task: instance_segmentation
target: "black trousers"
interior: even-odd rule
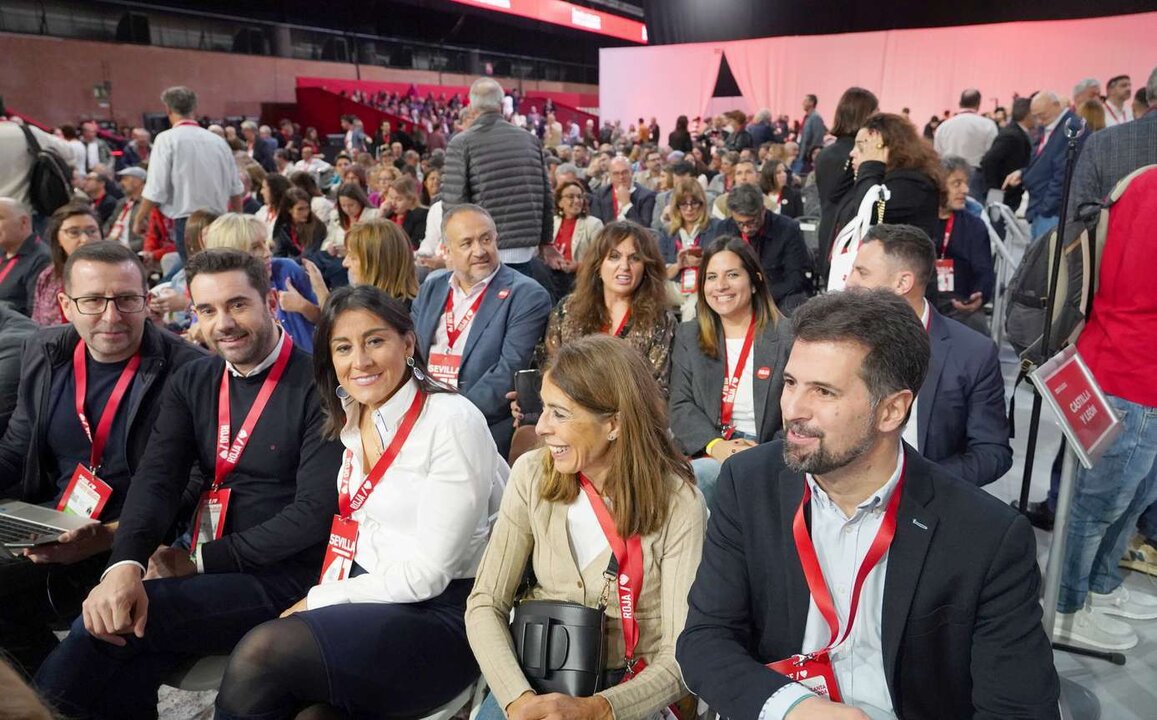
[[[0,560],[0,649],[9,655],[15,665],[31,678],[46,658],[59,645],[52,629],[65,629],[80,612],[81,604],[98,581],[110,555],[106,552],[71,565],[38,565],[22,557]]]

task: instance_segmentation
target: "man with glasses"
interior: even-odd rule
[[[0,304],[27,316],[31,315],[37,279],[43,270],[51,261],[47,246],[38,239],[32,228],[32,219],[26,208],[17,200],[7,197],[0,197]]]
[[[758,185],[736,185],[728,195],[727,206],[730,217],[723,225],[719,234],[740,236],[751,245],[760,259],[776,304],[781,310],[788,312],[803,303],[811,293],[811,282],[808,275],[812,267],[812,261],[798,222],[766,209],[762,192]]]
[[[117,243],[95,242],[79,246],[66,261],[63,275],[64,289],[58,299],[69,324],[42,329],[25,344],[16,407],[0,445],[0,498],[14,498],[55,508],[68,508],[86,487],[103,499],[93,525],[61,536],[57,544],[42,546],[14,560],[0,560],[0,649],[7,651],[30,676],[57,644],[49,625],[75,617],[86,594],[100,579],[131,479],[159,413],[162,391],[173,371],[204,352],[149,323],[146,311],[147,290],[145,270],[132,250]]]
[[[648,228],[653,217],[656,196],[654,192],[633,182],[630,164],[626,158],[619,156],[611,159],[609,174],[610,182],[595,193],[592,199],[591,214],[602,220],[604,224],[619,220],[629,220]]]

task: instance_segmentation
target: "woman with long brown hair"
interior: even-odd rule
[[[692,465],[698,484],[710,507],[721,463],[730,456],[771,439],[781,427],[779,400],[783,385],[783,373],[791,343],[790,326],[774,303],[762,266],[751,246],[739,237],[725,236],[714,239],[704,250],[697,286],[697,318],[678,327],[673,353],[669,408],[674,438],[683,451],[694,458]]]
[[[545,370],[541,393],[545,409],[535,429],[545,447],[526,453],[513,467],[492,534],[467,602],[466,621],[468,639],[492,693],[479,714],[479,720],[498,720],[505,717],[545,717],[548,712],[576,720],[645,720],[686,694],[674,656],[675,642],[686,620],[687,595],[701,556],[706,516],[702,496],[694,489],[690,468],[669,437],[666,408],[649,366],[631,349],[607,336],[591,335],[560,347]],[[524,599],[568,602],[596,607],[605,592],[613,599],[605,605],[603,667],[588,669],[601,673],[601,690],[589,697],[572,697],[556,693],[539,695],[516,655],[510,629],[510,612],[528,566],[534,576]],[[607,579],[608,569],[615,565],[621,570]]]
[[[32,305],[31,319],[38,324],[46,326],[67,323],[57,297],[63,292],[63,270],[68,257],[80,246],[90,242],[100,241],[102,237],[101,228],[97,214],[90,204],[74,202],[61,207],[50,216],[44,237],[47,237],[52,263],[42,270],[36,281]]]
[[[354,225],[345,238],[346,254],[342,264],[348,270],[349,284],[354,285],[371,285],[383,291],[409,308],[418,291],[418,284],[413,256],[405,233],[393,222],[380,218]],[[323,305],[328,293],[318,298]],[[315,281],[313,290],[319,291]]]
[[[878,113],[868,118],[857,132],[850,158],[855,175],[855,184],[840,206],[833,229],[834,234],[855,216],[864,197],[873,186],[883,184],[892,195],[885,203],[882,223],[915,225],[933,238],[937,228],[943,182],[940,162],[930,143],[921,137],[909,120],[898,114]]]
[[[819,256],[817,260],[821,274],[826,275],[830,248],[836,215],[842,201],[855,184],[855,175],[849,156],[854,146],[856,134],[868,119],[878,111],[878,98],[870,91],[860,87],[849,87],[842,95],[836,107],[831,132],[836,138],[835,142],[823,148],[815,160],[815,180],[820,202],[819,245]]]
[[[669,307],[664,264],[653,236],[641,226],[629,221],[618,221],[607,224],[590,245],[579,265],[574,292],[562,300],[552,312],[546,335],[546,353],[552,357],[563,346],[583,336],[595,334],[608,334],[624,340],[638,351],[650,364],[653,375],[665,394],[669,373],[670,352],[676,321]]]

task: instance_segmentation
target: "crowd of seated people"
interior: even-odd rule
[[[194,121],[195,93],[175,87],[161,95],[173,128],[134,149],[139,162],[121,172],[123,198],[102,221],[101,169],[73,201],[38,219],[22,197],[0,198],[0,321],[22,333],[22,352],[0,352],[0,378],[17,375],[15,402],[0,439],[0,496],[88,517],[91,522],[47,543],[0,552],[0,648],[47,703],[69,717],[151,718],[167,677],[200,656],[229,656],[216,703],[217,718],[424,717],[482,677],[490,692],[479,713],[487,719],[646,720],[697,696],[729,718],[1057,716],[1058,683],[1038,601],[1040,579],[1029,522],[979,489],[1007,473],[1012,455],[996,345],[987,337],[983,307],[993,293],[991,252],[966,201],[978,161],[938,153],[902,114],[881,113],[871,92],[853,87],[840,100],[830,136],[810,95],[796,133],[768,112],[694,125],[681,118],[665,145],[653,123],[603,139],[603,128],[552,144],[505,118],[521,111],[492,79],[479,79],[465,102],[384,95],[354,98],[430,122],[453,109],[444,147],[395,153],[389,127],[379,156],[361,149],[322,163],[289,122],[273,134],[245,127],[239,143]],[[534,602],[598,610],[593,684],[583,697],[559,693],[548,677],[586,650],[511,635],[511,614]],[[892,191],[858,249],[844,291],[820,293],[828,260],[806,243],[797,216],[813,214],[834,238],[879,183]],[[100,149],[79,141],[70,162],[102,161]],[[364,144],[364,130],[349,121],[348,139]],[[954,286],[937,273],[955,264]]]

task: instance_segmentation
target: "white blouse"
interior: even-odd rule
[[[364,575],[312,587],[307,596],[308,609],[353,602],[413,603],[439,596],[453,580],[473,578],[488,539],[491,516],[496,513],[510,468],[499,455],[483,415],[469,400],[457,394],[439,393],[430,395],[410,435],[386,473],[365,503],[351,515],[359,524],[355,562],[367,571]],[[372,415],[383,446],[388,446],[419,389],[412,379]],[[348,416],[340,440],[352,454],[351,488],[358,488],[366,474],[361,462],[363,456],[356,401],[345,400]]]

